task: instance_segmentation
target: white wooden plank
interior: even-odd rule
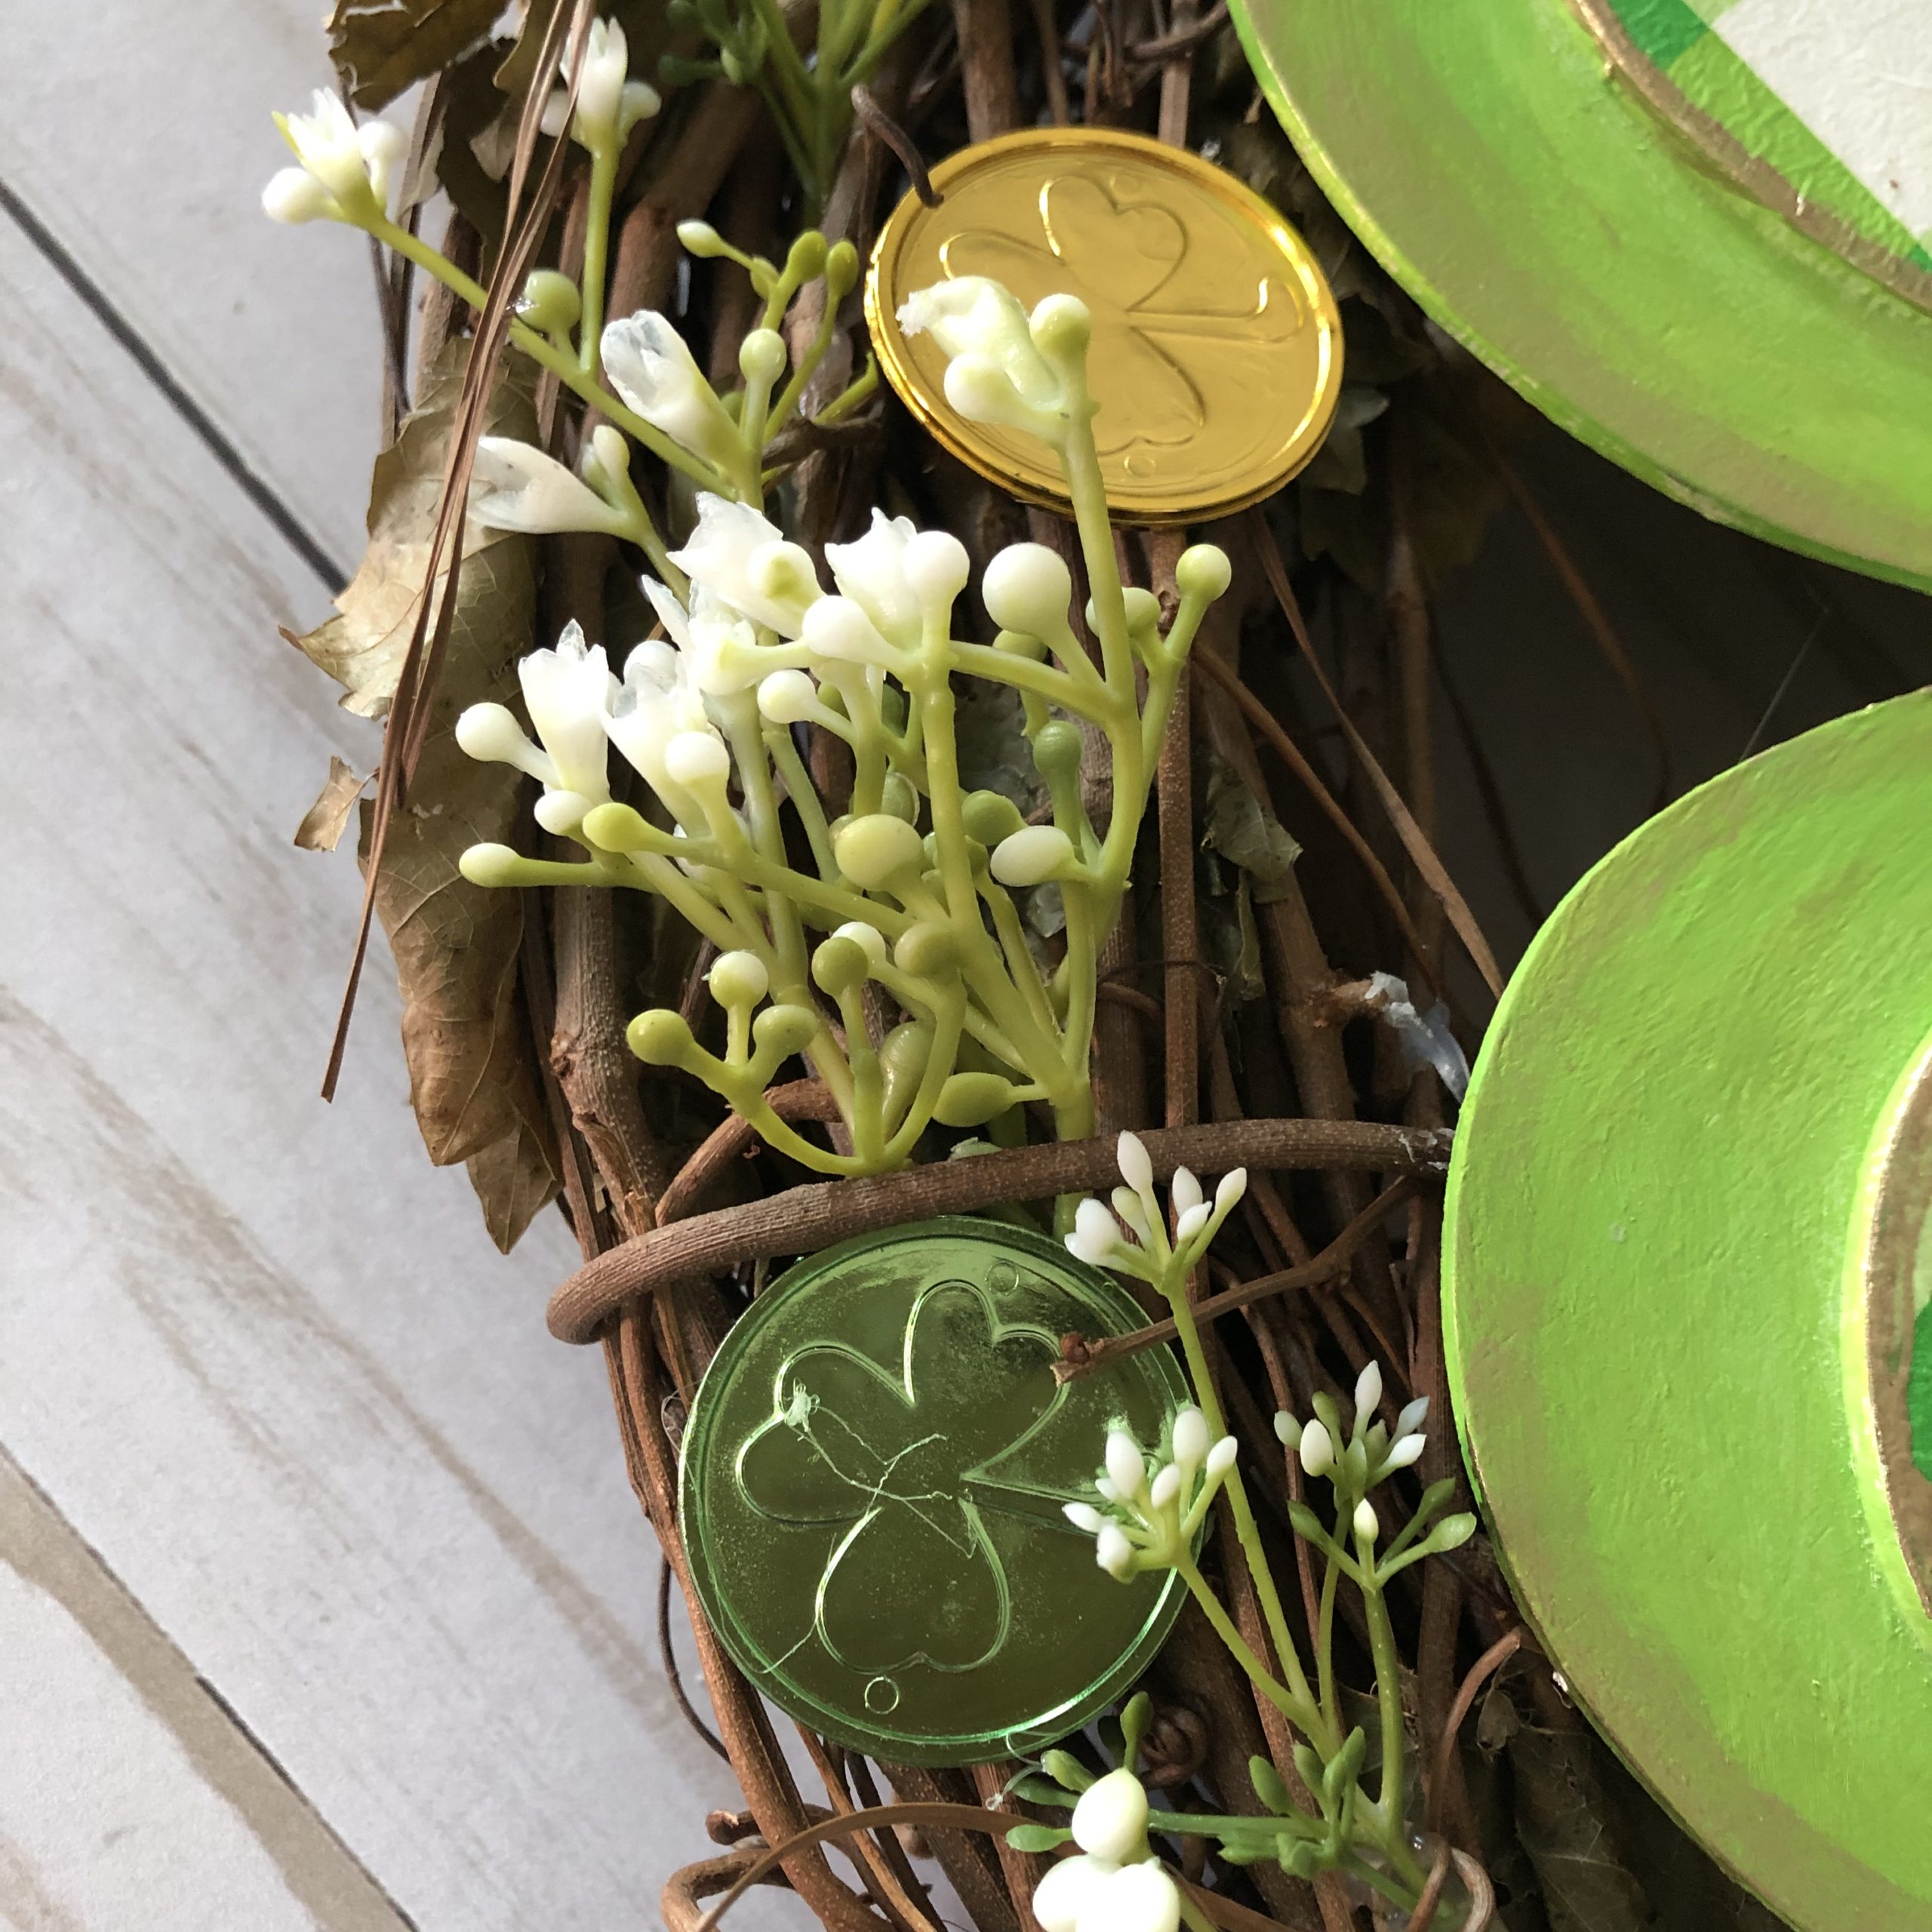
[[[0,229],[0,325],[12,347],[0,377],[0,561],[9,630],[1,798],[14,916],[0,931],[1,1407],[7,1444],[405,1912],[425,1928],[602,1927],[642,1917],[670,1867],[706,1850],[701,1817],[735,1788],[675,1716],[648,1641],[655,1559],[624,1486],[597,1359],[546,1340],[541,1303],[571,1254],[559,1226],[546,1223],[507,1263],[488,1246],[463,1176],[427,1169],[405,1106],[392,992],[375,963],[342,1097],[332,1111],[313,1098],[358,894],[353,863],[294,853],[287,841],[334,748],[366,764],[372,743],[273,628],[313,619],[318,594],[211,462],[33,254]],[[771,1900],[743,1922],[795,1923],[795,1903]]]
[[[78,10],[0,0],[0,43],[8,54],[8,112],[0,118],[0,174],[54,233],[174,374],[346,569],[359,553],[369,465],[376,449],[381,363],[373,281],[364,238],[333,226],[293,229],[269,222],[259,209],[260,187],[289,156],[269,118],[272,109],[306,107],[310,91],[331,82],[319,0],[188,0],[162,8],[118,0]]]
[[[245,1925],[257,1932],[407,1932],[408,1923],[114,1578],[11,1460],[0,1452],[0,1708],[7,1713],[8,1749],[0,1754],[0,1922],[26,1932],[72,1932],[117,1927],[169,1932]]]

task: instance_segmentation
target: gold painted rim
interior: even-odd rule
[[[1272,496],[1314,458],[1332,423],[1342,383],[1343,338],[1338,306],[1314,253],[1279,210],[1235,177],[1191,150],[1125,130],[1057,127],[1017,131],[958,150],[932,168],[930,183],[943,200],[949,185],[986,159],[1020,150],[1109,149],[1181,175],[1266,235],[1307,305],[1318,337],[1318,375],[1311,405],[1281,454],[1253,484],[1230,492],[1188,498],[1175,505],[1158,503],[1151,491],[1117,504],[1109,491],[1109,515],[1115,524],[1155,528],[1195,523],[1233,514]],[[864,311],[881,371],[920,425],[949,453],[1020,500],[1065,514],[1071,506],[1065,494],[1015,475],[986,454],[941,395],[934,395],[912,361],[890,295],[897,264],[917,220],[931,211],[910,191],[883,224],[872,254],[864,288]]]
[[[1809,238],[1831,250],[1876,281],[1922,309],[1932,309],[1932,275],[1901,259],[1892,250],[1861,235],[1842,219],[1808,200],[1777,168],[1751,150],[1718,120],[1694,103],[1639,47],[1607,0],[1571,0],[1575,11],[1601,44],[1619,75],[1657,115],[1689,140],[1745,192],[1785,218]]]
[[[1914,1463],[1908,1396],[1915,1316],[1912,1285],[1921,1248],[1932,1237],[1932,1042],[1929,1042],[1904,1077],[1883,1121],[1860,1207],[1863,1239],[1856,1244],[1847,1322],[1847,1364],[1857,1448],[1875,1466],[1867,1469],[1920,1607],[1932,1620],[1932,1485]]]

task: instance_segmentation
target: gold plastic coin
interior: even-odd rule
[[[1099,411],[1094,423],[1112,515],[1121,523],[1177,524],[1232,512],[1269,495],[1307,463],[1328,429],[1340,385],[1343,343],[1335,300],[1310,249],[1273,207],[1225,171],[1186,150],[1118,130],[1048,128],[1013,133],[958,152],[933,170],[937,208],[909,194],[886,223],[875,250],[866,287],[866,312],[882,371],[909,408],[941,444],[980,472],[1027,500],[1063,509],[1067,501],[1054,453],[1017,433],[964,420],[949,406],[943,389],[946,358],[928,335],[906,336],[896,315],[908,294],[944,278],[982,275],[1004,283],[1027,307],[1056,291],[1078,295],[1092,311],[1090,386]]]

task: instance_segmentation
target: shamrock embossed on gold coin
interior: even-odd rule
[[[1076,1728],[1112,1700],[1152,1659],[1185,1595],[1172,1574],[1146,1574],[1122,1585],[1096,1567],[1093,1541],[1065,1521],[1060,1506],[1090,1493],[1109,1423],[1122,1420],[1145,1441],[1164,1431],[1187,1392],[1168,1352],[1149,1349],[1100,1374],[1060,1385],[1052,1374],[1063,1333],[1123,1334],[1146,1319],[1126,1291],[1042,1237],[982,1220],[931,1221],[846,1243],[801,1263],[759,1297],[728,1337],[703,1379],[685,1438],[681,1515],[692,1576],[706,1616],[740,1666],[771,1701],[820,1733],[889,1761],[961,1764],[1026,1752]]]
[[[866,285],[866,310],[882,371],[937,440],[983,474],[1029,500],[1062,508],[1066,498],[1051,456],[1032,440],[961,416],[944,394],[945,357],[928,336],[906,334],[897,313],[906,296],[943,279],[983,275],[1004,283],[1029,308],[1050,294],[1072,293],[1088,304],[1094,324],[1088,376],[1099,412],[1094,426],[1111,513],[1120,521],[1175,524],[1229,512],[1271,494],[1312,458],[1331,420],[1341,380],[1341,332],[1334,299],[1310,250],[1275,209],[1233,177],[1189,151],[1119,130],[1044,128],[1008,134],[958,152],[933,170],[937,208],[909,195],[881,230]]]

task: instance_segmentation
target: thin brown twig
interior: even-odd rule
[[[1304,660],[1313,672],[1355,756],[1385,810],[1408,856],[1439,901],[1452,927],[1494,995],[1500,998],[1504,981],[1493,953],[1469,908],[1407,805],[1342,705],[1315,651],[1272,531],[1260,511],[1250,511],[1248,518],[1263,569]],[[1419,958],[1426,957],[1426,947],[1411,940]],[[1405,937],[1411,935],[1405,915]]]
[[[1275,1294],[1318,1284],[1343,1270],[1358,1246],[1373,1233],[1392,1209],[1416,1190],[1416,1180],[1406,1176],[1384,1190],[1324,1248],[1305,1264],[1260,1277],[1192,1304],[1197,1323],[1210,1322]],[[1054,1366],[1057,1382],[1066,1383],[1109,1367],[1118,1361],[1177,1337],[1177,1324],[1170,1318],[1124,1335],[1092,1342],[1076,1335],[1064,1338],[1063,1359]]]
[[[470,473],[506,337],[510,310],[561,185],[568,142],[555,142],[538,186],[526,205],[523,190],[554,73],[561,60],[571,110],[580,83],[595,0],[578,0],[574,9],[558,8],[549,26],[521,114],[509,186],[509,223],[472,343],[451,428],[417,612],[390,706],[370,826],[364,890],[353,949],[321,1088],[325,1100],[334,1099],[374,922],[381,866],[389,827],[406,801],[408,785],[435,712],[432,701],[456,617],[463,555],[462,539]],[[440,598],[434,592],[438,576],[445,579]]]
[[[855,115],[867,133],[890,149],[906,169],[918,200],[928,209],[940,206],[943,198],[934,189],[924,160],[911,136],[886,112],[869,88],[861,85],[852,87],[851,98]]]
[[[674,1651],[670,1616],[671,1587],[674,1574],[669,1558],[661,1555],[657,1593],[657,1627],[662,1669],[676,1704],[688,1725],[716,1755],[730,1762],[729,1751],[695,1707],[685,1689]]]
[[[750,1210],[718,1210],[630,1238],[586,1265],[555,1291],[546,1315],[550,1332],[561,1340],[580,1344],[598,1340],[605,1322],[629,1302],[746,1262],[814,1251],[852,1235],[939,1214],[971,1213],[1006,1201],[1032,1200],[1108,1186],[1117,1175],[1115,1140],[1099,1138],[1006,1150],[893,1174],[809,1184],[766,1197]],[[1443,1171],[1452,1140],[1447,1130],[1424,1131],[1354,1121],[1263,1120],[1228,1122],[1150,1132],[1143,1137],[1155,1174],[1167,1177],[1180,1164],[1215,1174],[1241,1165],[1417,1174]]]
[[[1434,1921],[1451,1866],[1451,1848],[1445,1840],[1439,1844],[1425,1885],[1404,1932],[1428,1932]]]
[[[1420,956],[1424,949],[1401,894],[1379,857],[1279,721],[1233,670],[1210,654],[1197,652],[1190,660],[1190,666],[1197,675],[1205,675],[1230,697],[1294,774],[1318,808],[1335,826],[1362,863],[1410,946]],[[1441,990],[1432,983],[1432,992]]]
[[[1435,1752],[1429,1784],[1425,1817],[1428,1829],[1438,1830],[1441,1793],[1445,1790],[1458,1734],[1484,1682],[1521,1647],[1525,1635],[1520,1625],[1507,1632],[1484,1653],[1466,1676],[1451,1706]]]
[[[1626,691],[1652,744],[1657,761],[1657,777],[1647,814],[1653,816],[1668,803],[1675,789],[1673,760],[1663,714],[1601,605],[1564,543],[1519,475],[1486,432],[1484,441],[1493,466],[1527,521],[1602,656]]]

